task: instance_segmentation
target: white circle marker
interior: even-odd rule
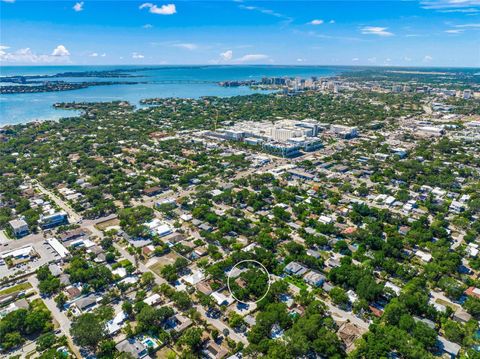
[[[253,303],[257,303],[266,297],[270,289],[271,283],[270,274],[263,264],[255,260],[242,260],[234,265],[227,275],[227,286],[230,293],[234,299],[243,304],[247,305]],[[233,293],[233,292],[230,287],[230,281],[231,275],[233,271],[236,267],[242,263],[246,263],[247,262],[251,262],[259,265],[267,275],[268,279],[268,287],[264,295],[259,299],[255,301],[251,302],[245,302],[238,299]]]

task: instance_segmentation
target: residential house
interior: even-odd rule
[[[143,302],[151,306],[154,306],[160,303],[161,301],[161,296],[157,293],[155,293],[150,296],[144,299]]]
[[[57,264],[53,263],[49,265],[48,268],[53,276],[55,277],[59,277],[63,272],[61,268],[57,265]]]
[[[154,186],[154,187],[147,188],[143,190],[143,194],[150,197],[160,194],[162,192],[162,188],[158,186]]]
[[[115,347],[119,353],[127,353],[136,358],[142,359],[147,357],[148,355],[148,351],[145,345],[136,339],[134,338],[128,338],[118,343]]]
[[[452,319],[460,323],[466,323],[472,319],[472,317],[469,313],[464,310],[460,308],[458,308],[454,314]]]
[[[479,300],[480,298],[480,289],[475,287],[469,287],[465,292],[466,295],[478,298]]]
[[[322,274],[316,271],[312,270],[304,275],[304,280],[309,284],[313,286],[318,287],[322,286],[326,279],[325,275]]]
[[[211,295],[212,297],[216,302],[219,306],[226,305],[228,306],[234,302],[234,300],[231,296],[227,296],[219,292],[213,292]]]
[[[142,248],[142,254],[146,257],[148,258],[152,256],[154,252],[155,248],[153,245],[148,245]]]
[[[108,321],[106,324],[106,329],[109,335],[113,335],[119,332],[122,328],[127,318],[126,314],[122,311],[120,311],[113,319]]]
[[[291,275],[301,276],[305,274],[308,270],[309,269],[305,267],[297,262],[291,262],[287,264],[284,269],[285,272]]]
[[[69,286],[65,288],[66,294],[67,292],[67,298],[68,296],[69,300],[72,300],[80,296],[81,292],[82,291],[78,288],[73,286]]]
[[[74,304],[76,308],[83,312],[88,310],[95,306],[96,304],[99,299],[93,294],[92,294],[85,297],[78,299]]]
[[[165,323],[165,329],[173,331],[177,335],[181,333],[186,329],[192,325],[192,320],[186,317],[179,314],[175,314],[175,315],[168,319]]]
[[[355,341],[360,338],[365,331],[354,324],[348,322],[344,322],[340,327],[337,332],[338,336],[344,345],[347,353],[351,352],[355,347]]]
[[[210,295],[213,291],[210,285],[207,281],[203,281],[196,284],[196,289],[200,292],[206,295]]]
[[[423,261],[427,263],[431,261],[432,259],[432,255],[423,251],[419,250],[418,249],[415,253],[415,255],[421,259]]]
[[[437,337],[438,342],[438,346],[440,350],[444,353],[449,355],[452,359],[453,358],[457,357],[459,352],[461,348],[461,346],[446,339],[440,336]]]
[[[203,353],[207,358],[214,359],[220,359],[224,358],[228,354],[228,350],[225,348],[219,345],[212,340],[209,340],[206,344]]]

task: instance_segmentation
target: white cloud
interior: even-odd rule
[[[7,54],[6,50],[7,50],[11,47],[7,46],[0,45],[0,60],[4,58]]]
[[[145,56],[141,54],[136,52],[133,52],[132,54],[132,58],[135,59],[143,59],[144,57]]]
[[[480,28],[480,23],[471,23],[467,24],[455,25],[456,28]]]
[[[452,34],[459,34],[465,31],[462,29],[448,29],[450,30],[445,30],[445,33]]]
[[[479,12],[480,10],[473,8],[460,8],[458,9],[452,9],[442,10],[438,10],[438,12],[445,13],[459,13],[474,14]]]
[[[359,58],[355,57],[354,59],[353,57],[351,61],[354,62],[358,62],[359,60]]]
[[[100,53],[94,52],[90,54],[87,56],[92,57],[106,57],[106,53],[98,54]]]
[[[303,58],[297,58],[296,61],[299,62],[304,62],[307,61]]]
[[[376,63],[377,59],[376,57],[370,57],[372,58],[368,58],[367,61],[370,63]]]
[[[335,19],[334,21],[333,19],[329,21],[330,24],[334,24],[335,23]]]
[[[70,52],[68,51],[64,45],[59,45],[53,50],[51,55],[54,56],[61,57],[66,56],[70,56]]]
[[[82,0],[81,2],[77,2],[73,7],[73,10],[77,12],[79,12],[83,11],[84,2]]]
[[[423,59],[423,62],[427,63],[432,61],[433,59],[433,57],[429,55],[425,55]]]
[[[288,22],[291,22],[293,19],[290,17],[274,11],[272,10],[254,6],[247,6],[242,4],[238,6],[240,7],[239,8],[246,10],[253,11],[257,11],[263,14],[276,17],[279,18],[284,19]]]
[[[262,54],[247,54],[242,56],[238,58],[234,58],[234,54],[232,50],[228,50],[219,54],[219,59],[210,60],[209,63],[214,64],[219,64],[227,62],[236,63],[238,64],[243,63],[256,63],[260,62],[263,63],[267,62],[271,63],[272,59],[268,55]],[[305,61],[305,59],[298,58],[296,62],[301,62]]]
[[[37,54],[33,52],[30,48],[24,48],[11,52],[6,51],[11,47],[0,45],[0,62],[19,63],[61,63],[70,62],[69,53],[63,45],[59,45],[58,47],[54,49],[51,55],[45,54]],[[61,53],[64,55],[57,55]]]
[[[198,49],[198,45],[191,43],[180,43],[176,44],[173,44],[174,47],[180,48],[192,51]]]
[[[142,26],[144,29],[148,29],[153,28],[153,25],[149,24],[146,24]]]
[[[1,0],[1,2],[9,3],[13,3],[16,1],[14,0]]]
[[[220,54],[221,59],[225,61],[229,61],[232,60],[233,56],[233,52],[232,50],[228,50]]]
[[[366,26],[361,29],[361,33],[363,34],[370,35],[375,35],[385,37],[395,35],[391,32],[385,30],[389,29],[386,27]]]
[[[324,23],[324,21],[319,19],[315,19],[311,21],[310,20],[309,24],[314,25],[320,25]]]
[[[412,60],[410,57],[405,56],[403,59],[404,61],[409,62]]]
[[[143,3],[139,8],[141,9],[148,8],[150,13],[154,14],[165,15],[172,15],[176,13],[176,8],[175,4],[172,4],[162,5],[159,7],[156,5],[152,3]]]
[[[471,7],[480,6],[480,0],[427,0],[425,1],[421,1],[421,4],[424,9],[440,10],[449,9],[458,9]]]
[[[266,60],[270,58],[267,55],[263,54],[247,54],[235,60],[237,62],[243,63],[248,62],[256,62]]]

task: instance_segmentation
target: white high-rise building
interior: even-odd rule
[[[463,92],[463,99],[467,99],[466,100],[470,99],[472,95],[472,91],[469,89],[465,89]]]

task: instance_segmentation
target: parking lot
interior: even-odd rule
[[[59,255],[56,253],[50,245],[46,244],[43,235],[39,234],[33,234],[17,240],[9,240],[1,245],[0,249],[0,253],[17,249],[31,244],[39,256],[31,259],[30,261],[8,268],[6,264],[0,261],[0,277],[4,277],[31,271],[34,271],[41,266],[50,262],[60,259]]]

